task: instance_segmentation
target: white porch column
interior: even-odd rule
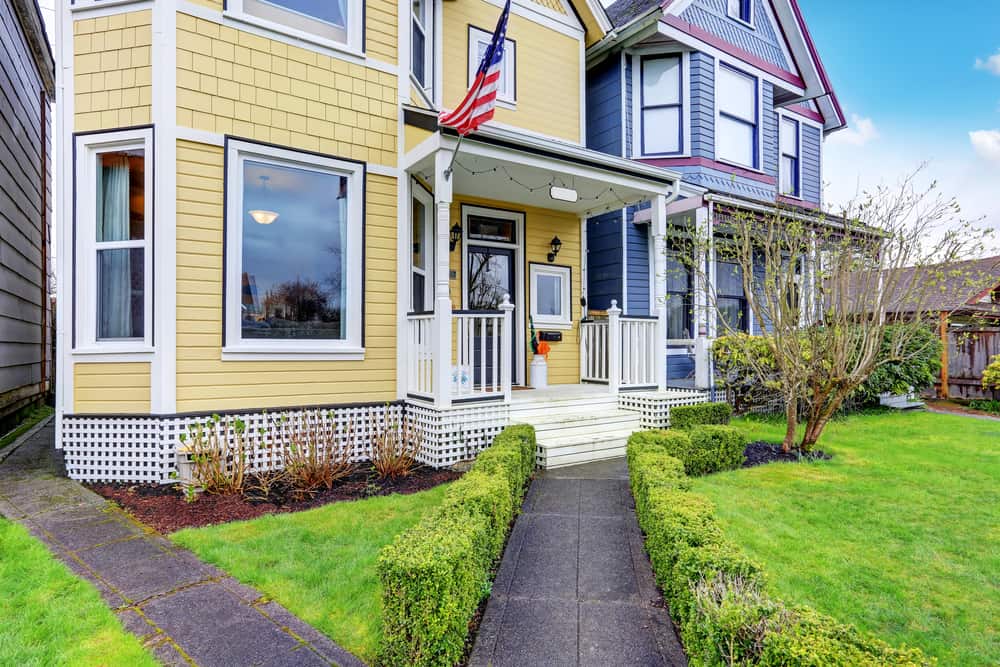
[[[434,328],[434,360],[433,365],[435,405],[440,408],[451,407],[451,372],[452,306],[450,298],[450,211],[452,200],[452,181],[443,175],[451,161],[452,151],[440,150],[435,154],[435,177],[434,181],[435,211],[434,296],[435,323]]]
[[[617,304],[617,300],[611,299],[611,306],[607,309],[608,323],[608,341],[607,345],[608,365],[608,381],[610,394],[618,394],[622,375],[622,340],[620,316],[622,311]]]
[[[666,282],[666,196],[658,195],[651,199],[652,213],[650,230],[653,236],[654,257],[652,259],[653,272],[652,273],[654,301],[649,312],[657,316],[656,338],[657,342],[654,348],[654,369],[658,391],[664,391],[667,385],[666,348],[667,333]]]
[[[503,319],[501,333],[501,353],[500,357],[501,371],[501,382],[504,402],[509,404],[512,396],[512,374],[513,312],[516,306],[511,303],[509,294],[504,294],[500,308],[503,312]]]
[[[694,312],[695,344],[694,348],[695,364],[695,383],[697,388],[704,389],[709,387],[710,379],[708,343],[713,334],[715,323],[711,305],[715,301],[709,297],[709,291],[712,287],[710,281],[714,279],[714,248],[712,244],[712,229],[710,207],[703,207],[696,210],[695,247],[695,265],[699,268],[694,273]]]

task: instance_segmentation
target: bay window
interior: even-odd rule
[[[226,208],[226,286],[225,351],[235,353],[269,353],[359,355],[362,350],[362,281],[364,166],[359,163],[231,139],[227,141]]]
[[[681,153],[683,149],[683,119],[682,60],[680,55],[645,57],[641,58],[641,87],[640,104],[641,126],[641,150],[643,155],[668,155]]]
[[[77,136],[76,192],[76,224],[75,347],[77,351],[150,352],[152,343],[152,178],[153,136],[150,128]]]
[[[716,138],[716,153],[717,159],[758,170],[760,161],[759,150],[759,100],[758,79],[723,64],[719,65],[717,79],[718,112]]]
[[[779,133],[780,159],[779,169],[780,185],[781,194],[794,197],[801,197],[800,159],[801,142],[800,137],[800,122],[786,117],[781,117]]]
[[[305,39],[357,51],[362,50],[363,16],[363,0],[228,0],[226,11],[236,17]]]

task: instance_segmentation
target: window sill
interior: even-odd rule
[[[516,100],[514,101],[505,100],[498,97],[496,100],[496,106],[502,108],[510,110],[517,110],[517,105]]]
[[[72,349],[71,354],[75,357],[85,357],[88,361],[99,362],[118,362],[151,361],[155,355],[155,348],[144,344],[133,345],[117,344],[107,344],[88,347],[79,347]]]
[[[264,346],[243,346],[223,347],[221,357],[221,361],[363,361],[365,357],[365,351],[364,347],[356,348],[344,348],[334,349],[318,347],[304,347],[293,349],[286,347]]]
[[[759,168],[747,166],[743,164],[722,158],[716,157],[715,161],[725,165],[734,167],[762,175],[768,175],[766,172]]]
[[[551,322],[539,321],[538,317],[533,315],[532,318],[536,330],[572,330],[573,326],[572,322],[567,322],[563,321],[559,322]]]
[[[748,22],[736,16],[730,15],[729,14],[729,18],[739,24],[751,30],[756,30],[755,26],[752,22]]]
[[[116,7],[124,5],[141,4],[152,4],[150,0],[79,0],[70,5],[69,9],[71,13],[83,12],[99,8]]]
[[[344,55],[353,56],[362,60],[366,59],[365,52],[354,47],[285,26],[265,19],[261,19],[249,14],[227,10],[222,11],[223,18],[262,29],[280,38],[304,42],[316,47],[333,52],[333,55]]]

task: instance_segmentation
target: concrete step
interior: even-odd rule
[[[556,413],[527,420],[534,427],[539,439],[546,438],[550,436],[560,437],[566,435],[583,435],[591,433],[602,434],[610,431],[625,430],[633,431],[638,429],[640,424],[640,414],[626,411],[610,411],[608,412],[567,414],[563,413]]]
[[[622,457],[626,454],[626,439],[618,440],[605,441],[598,447],[584,444],[553,449],[540,448],[537,458],[538,465],[545,469]]]

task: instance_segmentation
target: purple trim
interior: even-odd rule
[[[801,199],[784,195],[778,195],[776,201],[779,203],[794,207],[794,208],[812,211],[816,211],[820,210],[820,203],[806,201]]]
[[[699,27],[689,23],[678,17],[671,15],[662,17],[661,21],[734,57],[763,71],[791,84],[804,89],[806,85],[802,78],[778,67],[721,39]]]
[[[789,0],[792,9],[795,15],[811,56],[816,66],[820,79],[828,94],[836,112],[840,123],[842,127],[847,127],[846,119],[838,99],[834,91],[824,66],[819,56],[813,40],[806,25],[799,6],[797,0]]]
[[[655,166],[667,168],[682,166],[693,166],[704,167],[713,169],[770,185],[776,185],[778,179],[759,172],[701,157],[687,157],[683,158],[659,158],[647,159],[637,158],[637,161]]]
[[[821,114],[801,105],[790,105],[783,107],[783,110],[803,117],[822,124],[826,121]]]

